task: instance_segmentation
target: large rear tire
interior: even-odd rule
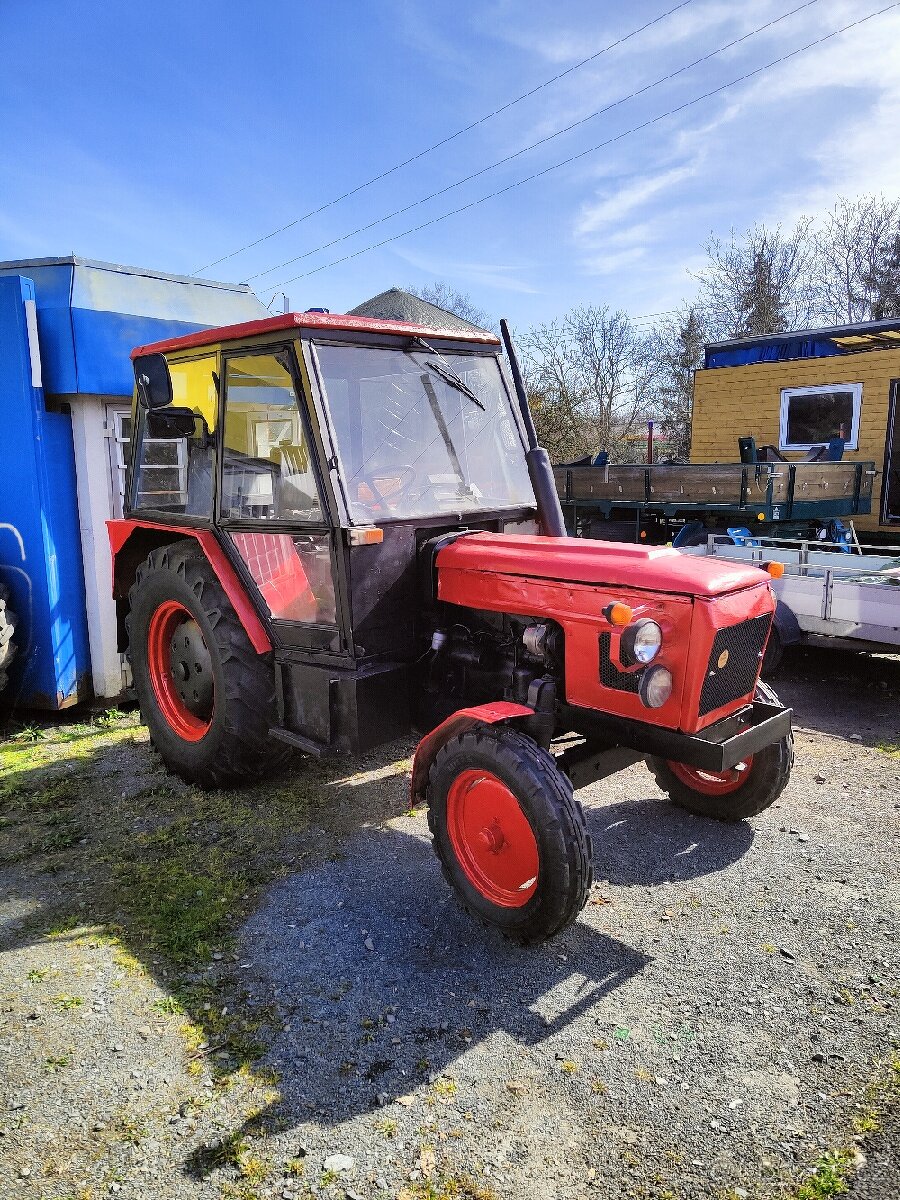
[[[723,773],[705,771],[685,764],[653,757],[647,758],[647,764],[659,787],[668,794],[673,803],[695,814],[728,823],[734,823],[761,813],[778,799],[788,782],[794,759],[792,733],[788,733],[786,737],[754,754]],[[776,693],[762,681],[757,682],[756,697],[770,704],[779,704]]]
[[[16,614],[8,607],[9,593],[8,587],[0,581],[0,692],[6,687],[8,680],[7,669],[11,664],[17,652],[17,644],[14,638],[18,621]]]
[[[591,845],[580,804],[574,799],[571,783],[560,771],[550,755],[524,734],[504,726],[478,726],[448,741],[437,754],[429,772],[427,792],[429,826],[444,875],[467,911],[523,945],[552,938],[573,922],[585,904],[592,880]]]
[[[206,788],[236,785],[255,779],[280,765],[291,752],[268,737],[270,728],[277,723],[274,665],[271,654],[257,654],[205,556],[192,538],[153,551],[139,568],[129,594],[128,653],[142,715],[149,728],[152,741],[168,769],[186,781]]]

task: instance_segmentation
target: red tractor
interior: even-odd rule
[[[427,802],[435,849],[447,878],[469,910],[523,943],[553,936],[573,921],[585,902],[591,879],[591,842],[573,790],[643,759],[673,802],[704,816],[732,822],[764,811],[784,789],[792,766],[791,714],[758,679],[775,606],[767,574],[759,569],[683,556],[672,549],[566,538],[547,454],[538,445],[506,325],[507,377],[498,338],[310,311],[194,334],[134,350],[136,393],[125,519],[109,523],[120,634],[153,743],[170,770],[202,787],[230,786],[258,778],[296,750],[313,755],[360,753],[420,728],[412,775],[414,800]]]

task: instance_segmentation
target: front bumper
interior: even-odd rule
[[[685,734],[644,723],[573,708],[567,710],[567,725],[591,739],[597,739],[609,745],[626,747],[639,753],[659,757],[711,772],[725,772],[739,762],[787,736],[791,729],[792,709],[755,701],[736,712],[694,734]]]

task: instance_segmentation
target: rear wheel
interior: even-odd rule
[[[528,737],[507,727],[479,726],[451,739],[438,753],[430,770],[427,789],[429,828],[445,876],[468,911],[520,943],[538,942],[554,936],[574,921],[586,901],[591,882],[591,846],[580,804],[573,797],[571,782],[559,771],[552,757]]]
[[[789,779],[793,763],[793,736],[789,732],[786,737],[743,760],[725,772],[711,772],[674,761],[651,757],[646,762],[659,787],[668,794],[673,803],[696,814],[725,822],[735,822],[757,815],[772,805],[781,794]],[[777,696],[765,683],[759,680],[756,690],[756,698],[771,704],[779,704]]]
[[[11,664],[17,652],[17,646],[14,636],[18,622],[16,614],[8,608],[9,590],[6,585],[0,582],[0,692],[8,683],[7,669]]]
[[[271,656],[256,653],[202,550],[191,538],[154,551],[138,569],[129,597],[129,657],[141,709],[154,745],[168,768],[187,781],[206,787],[234,785],[257,777],[283,762],[290,752],[269,739],[269,730],[277,721],[274,668]]]

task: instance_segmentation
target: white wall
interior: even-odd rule
[[[77,494],[86,597],[86,607],[94,693],[98,697],[112,700],[120,696],[126,685],[122,657],[117,648],[116,612],[111,589],[111,557],[105,521],[114,516],[114,482],[111,476],[110,453],[108,440],[113,434],[112,428],[107,429],[107,407],[111,402],[105,397],[78,395],[70,398],[76,466]]]

